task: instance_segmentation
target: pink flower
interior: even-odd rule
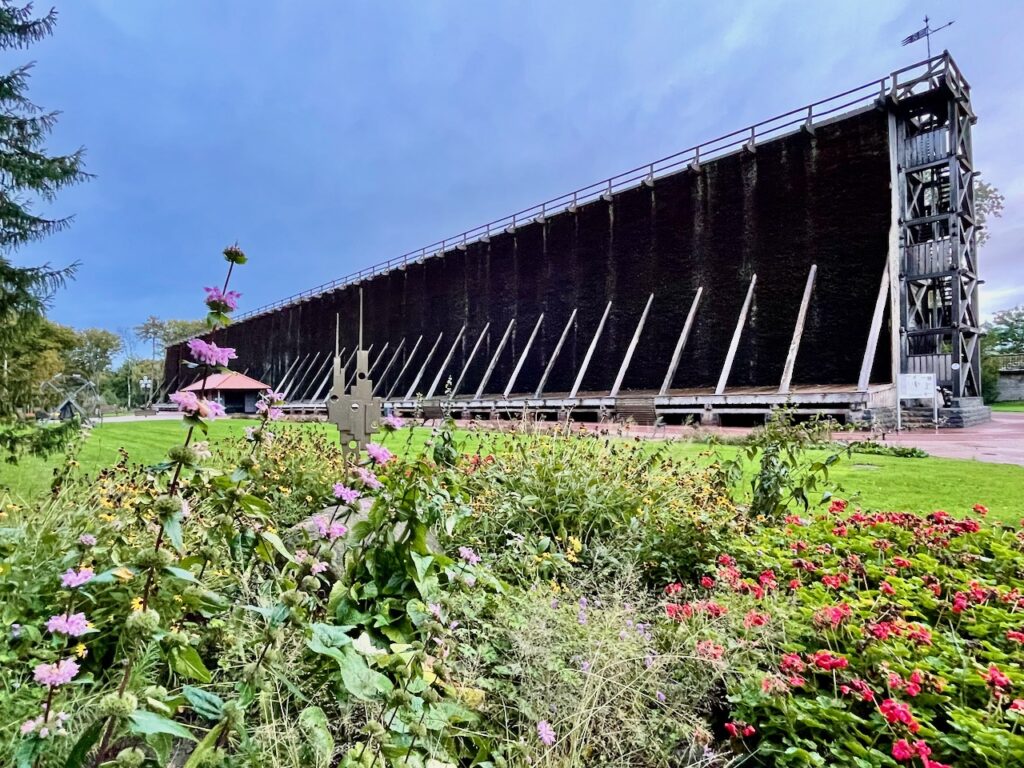
[[[97,541],[96,537],[94,535],[87,533],[80,535],[78,540],[80,544],[87,547],[91,547],[96,545]]]
[[[237,310],[238,300],[242,295],[235,291],[230,290],[225,292],[221,289],[217,287],[205,287],[206,295],[205,303],[212,311],[225,313]]]
[[[994,688],[997,694],[1003,689],[1008,688],[1011,684],[1010,678],[997,667],[996,665],[992,664],[983,676],[986,682]]]
[[[665,594],[671,596],[681,593],[683,588],[680,583],[669,583],[664,589]]]
[[[68,569],[61,577],[62,586],[73,589],[81,586],[90,581],[94,576],[94,572],[92,568],[84,567],[76,571],[73,569]]]
[[[912,760],[915,755],[915,753],[909,742],[905,739],[900,739],[892,746],[892,755],[895,760],[902,762]]]
[[[465,546],[461,546],[458,550],[460,558],[471,565],[476,565],[481,562],[481,558],[472,548]]]
[[[770,618],[768,614],[758,612],[754,610],[748,612],[744,618],[744,627],[748,629],[755,627],[760,627],[766,625]]]
[[[891,724],[901,723],[907,725],[910,731],[915,733],[919,730],[920,726],[913,717],[909,706],[905,703],[889,698],[882,701],[879,707],[879,711],[887,721]]]
[[[848,667],[848,661],[845,657],[832,655],[829,651],[823,650],[819,650],[813,655],[812,660],[815,665],[823,670],[830,671],[837,669],[842,669]]]
[[[72,659],[68,658],[55,663],[40,663],[34,669],[34,679],[40,684],[52,687],[63,685],[72,681],[79,671],[79,665]]]
[[[1007,639],[1020,643],[1024,644],[1024,631],[1012,630],[1008,630],[1006,634]]]
[[[374,489],[379,489],[382,485],[376,475],[370,470],[364,467],[357,467],[355,470],[360,479],[367,488]]]
[[[542,720],[537,723],[537,732],[539,740],[546,746],[550,746],[554,744],[557,738],[554,730],[547,720]]]
[[[198,338],[188,340],[187,345],[194,359],[198,362],[213,366],[227,366],[230,360],[237,358],[236,349],[226,347],[222,348],[211,342],[207,342]]]
[[[311,573],[315,576],[320,574],[328,569],[328,563],[321,561],[315,561],[311,567]]]
[[[89,629],[89,623],[84,613],[78,613],[74,614],[64,614],[52,616],[48,621],[46,625],[47,630],[54,634],[63,634],[72,637],[79,637],[85,634]]]
[[[696,653],[698,657],[710,660],[719,660],[723,658],[725,650],[723,646],[717,644],[710,640],[702,640],[696,644]]]
[[[214,418],[225,414],[223,406],[217,402],[198,398],[194,392],[183,392],[175,392],[169,396],[170,400],[178,405],[178,410],[189,417],[203,417]]]
[[[396,415],[388,415],[381,420],[381,424],[387,429],[392,430],[397,430],[403,427],[405,423],[403,419]]]
[[[375,443],[368,443],[366,447],[367,453],[374,462],[378,464],[385,464],[394,457],[389,450],[383,446]]]
[[[700,580],[700,584],[702,588],[709,589],[714,588],[715,584],[715,580],[711,577],[707,576],[703,576]]]
[[[348,487],[341,482],[334,484],[333,491],[336,498],[347,504],[355,502],[361,495],[359,491]]]

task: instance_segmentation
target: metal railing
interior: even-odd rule
[[[995,354],[990,356],[998,362],[999,370],[1007,372],[1014,371],[1024,371],[1024,354]]]
[[[488,238],[502,232],[514,232],[517,227],[544,220],[548,216],[567,211],[573,211],[580,205],[602,198],[610,200],[612,194],[640,185],[687,167],[699,169],[701,163],[745,148],[753,150],[759,141],[769,140],[802,128],[809,128],[842,111],[887,99],[899,100],[938,87],[944,79],[956,90],[968,93],[969,87],[947,51],[937,56],[897,70],[887,76],[712,139],[646,164],[550,199],[344,276],[239,315],[235,321],[250,319],[330,292],[392,270],[405,267]]]

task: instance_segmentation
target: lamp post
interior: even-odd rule
[[[151,403],[153,381],[147,376],[145,376],[139,380],[139,385],[141,390],[147,390],[147,404]]]

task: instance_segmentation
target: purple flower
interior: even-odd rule
[[[590,671],[591,667],[591,662],[584,660],[580,666],[581,672],[586,673]]]
[[[96,537],[93,534],[85,533],[80,536],[78,540],[80,544],[87,547],[91,547],[96,545],[97,541]]]
[[[394,457],[389,450],[383,446],[373,443],[369,443],[366,447],[367,453],[374,462],[378,464],[385,464]]]
[[[355,471],[365,486],[371,489],[379,489],[382,485],[376,475],[370,470],[364,467],[357,467]]]
[[[297,563],[302,563],[309,557],[307,550],[303,549],[297,549],[294,554],[295,559]]]
[[[333,491],[336,498],[347,504],[355,502],[361,495],[359,491],[348,487],[341,482],[334,484]]]
[[[329,520],[325,515],[318,515],[312,520],[320,537],[333,541],[345,535],[348,529],[345,525],[339,522]]]
[[[68,569],[61,577],[62,586],[73,589],[82,586],[93,578],[94,572],[92,568],[84,567],[76,571],[73,569]]]
[[[542,720],[537,723],[537,732],[539,740],[546,746],[550,746],[554,744],[556,740],[556,735],[554,730],[547,720]]]
[[[220,402],[209,400],[204,400],[200,402],[200,415],[213,419],[227,414],[224,407]],[[206,412],[203,414],[203,407],[205,406]]]
[[[178,410],[190,416],[195,416],[199,409],[199,398],[192,392],[187,392],[184,391],[171,394],[168,398],[178,406]]]
[[[311,567],[311,573],[315,576],[320,574],[328,569],[328,563],[321,561],[315,561]]]
[[[279,408],[271,406],[273,405],[268,401],[262,400],[257,403],[256,408],[258,413],[266,415],[268,421],[276,421],[283,417],[283,411]]]
[[[229,361],[237,357],[235,349],[226,347],[222,348],[211,342],[207,342],[197,337],[188,341],[187,345],[194,359],[199,362],[212,366],[227,366]]]
[[[585,609],[580,609],[578,612],[578,623],[581,625],[587,625],[587,615]]]
[[[396,430],[400,429],[404,426],[405,422],[402,418],[396,415],[388,415],[381,420],[382,426],[389,430]]]
[[[72,681],[79,671],[79,665],[72,659],[68,658],[55,663],[40,663],[34,669],[34,679],[40,684],[52,687],[63,685]]]
[[[442,621],[442,610],[440,604],[434,603],[429,603],[428,606],[429,611],[438,621]]]
[[[664,693],[662,691],[658,690],[656,693],[656,697],[659,702],[663,703],[666,701],[666,697]]]
[[[235,291],[224,291],[217,287],[205,287],[206,295],[205,303],[212,311],[225,313],[236,310],[241,294]]]
[[[472,548],[465,546],[461,546],[458,550],[460,558],[471,565],[476,565],[481,562],[481,558]]]
[[[54,615],[47,622],[46,627],[48,631],[54,634],[62,634],[71,637],[79,637],[89,631],[89,623],[84,613],[80,613],[73,614],[66,614]]]

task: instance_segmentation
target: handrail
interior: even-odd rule
[[[468,244],[489,239],[491,235],[505,231],[514,232],[516,228],[564,211],[574,211],[578,206],[658,178],[683,166],[699,167],[702,162],[718,157],[743,146],[753,149],[756,142],[778,137],[798,126],[810,127],[841,110],[885,98],[897,99],[914,94],[919,85],[924,84],[930,89],[938,86],[938,77],[945,77],[951,86],[969,93],[969,86],[947,50],[939,55],[896,70],[886,76],[750,125],[545,201],[375,264],[239,315],[235,321],[247,320],[313,298],[386,272],[441,255],[454,248],[464,249]]]

